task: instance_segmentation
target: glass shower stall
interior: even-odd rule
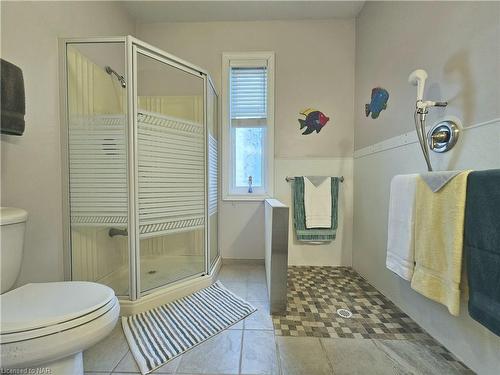
[[[64,175],[65,262],[67,279],[93,281],[108,285],[124,300],[137,301],[149,294],[159,293],[167,287],[171,289],[198,278],[209,278],[219,261],[218,234],[218,145],[219,125],[218,96],[210,77],[205,70],[127,35],[116,38],[89,38],[61,40],[62,101],[65,124],[62,128]]]

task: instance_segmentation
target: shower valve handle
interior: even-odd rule
[[[438,144],[448,142],[450,138],[450,132],[446,130],[438,130],[437,132],[431,135],[431,139],[430,146],[431,150],[434,150]]]

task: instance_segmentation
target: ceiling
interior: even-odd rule
[[[250,21],[273,20],[311,20],[352,18],[356,16],[364,5],[364,1],[123,1],[122,3],[132,17],[139,23],[164,22],[203,22],[226,21]]]

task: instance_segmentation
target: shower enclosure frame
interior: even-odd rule
[[[68,84],[67,63],[67,45],[84,44],[124,43],[124,52],[125,71],[123,75],[126,83],[126,129],[125,134],[127,141],[127,188],[128,194],[127,207],[129,296],[119,296],[123,315],[135,313],[182,296],[208,285],[214,281],[221,264],[220,244],[217,240],[217,255],[212,263],[210,256],[211,235],[208,205],[209,182],[208,153],[209,134],[208,129],[208,113],[207,98],[211,88],[217,99],[217,121],[215,125],[218,135],[218,146],[220,150],[220,97],[210,76],[206,70],[131,36],[117,37],[59,38],[60,97],[61,139],[63,215],[63,264],[65,280],[72,280],[72,255],[71,240],[69,138]],[[137,76],[134,72],[137,66],[137,54],[142,55],[201,78],[203,82],[203,118],[204,140],[203,144],[204,164],[204,254],[205,264],[202,272],[141,292],[140,267],[139,207],[138,190],[138,139],[136,121],[138,113]],[[217,233],[220,234],[220,211],[217,207]],[[220,178],[218,178],[217,191],[217,206],[219,206]],[[220,171],[220,160],[217,156],[217,170]]]

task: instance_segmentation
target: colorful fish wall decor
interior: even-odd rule
[[[298,119],[300,126],[300,130],[306,128],[302,134],[302,135],[306,135],[310,134],[314,132],[319,133],[326,123],[331,119],[320,111],[310,108],[307,109],[303,110],[300,114],[305,116],[305,119]]]
[[[389,98],[389,94],[387,90],[382,88],[378,87],[372,89],[371,96],[371,100],[369,104],[365,104],[365,114],[367,118],[371,114],[371,118],[374,119],[378,118],[381,111],[387,109],[387,103]]]

